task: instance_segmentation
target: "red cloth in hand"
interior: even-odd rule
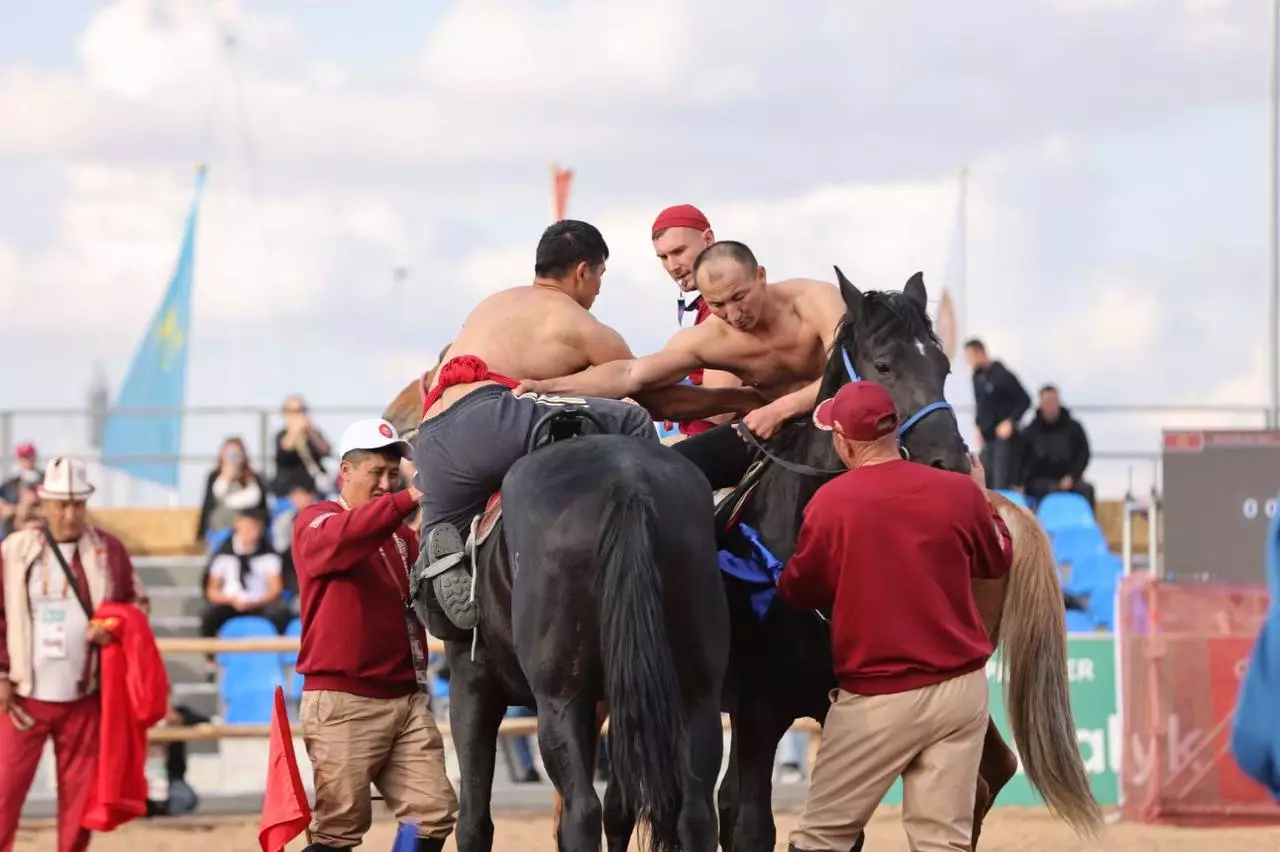
[[[94,612],[94,622],[111,634],[113,640],[100,649],[100,695],[101,715],[97,771],[88,806],[81,820],[82,827],[95,831],[109,831],[136,817],[145,815],[148,787],[145,772],[147,752],[147,730],[165,717],[168,708],[169,684],[166,670],[146,614],[132,604],[105,602]]]

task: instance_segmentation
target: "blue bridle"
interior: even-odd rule
[[[927,416],[937,411],[944,410],[950,410],[954,407],[945,400],[931,402],[912,414],[900,423],[896,430],[900,447],[906,434]],[[862,378],[858,373],[846,348],[841,345],[840,350],[843,362],[851,382],[862,382]]]

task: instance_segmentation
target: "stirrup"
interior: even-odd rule
[[[450,524],[445,523],[435,526],[428,535],[425,547],[427,554],[427,562],[422,573],[422,579],[432,580],[447,571],[464,563],[468,556],[459,532]]]

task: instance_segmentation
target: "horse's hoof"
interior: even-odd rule
[[[441,608],[449,621],[462,630],[472,630],[478,625],[478,607],[475,601],[471,599],[471,576],[461,567],[455,567],[435,577],[431,583]]]

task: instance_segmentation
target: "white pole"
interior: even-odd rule
[[[969,337],[968,311],[969,305],[967,281],[967,191],[968,165],[960,169],[959,182],[958,239],[959,260],[958,265],[959,279],[957,289],[960,303],[959,322],[961,342]]]
[[[1269,165],[1269,229],[1270,271],[1268,325],[1269,363],[1269,394],[1270,402],[1266,424],[1273,428],[1280,427],[1280,249],[1277,245],[1277,233],[1280,228],[1280,146],[1280,0],[1272,0],[1272,15],[1270,89],[1270,125],[1268,159]]]

